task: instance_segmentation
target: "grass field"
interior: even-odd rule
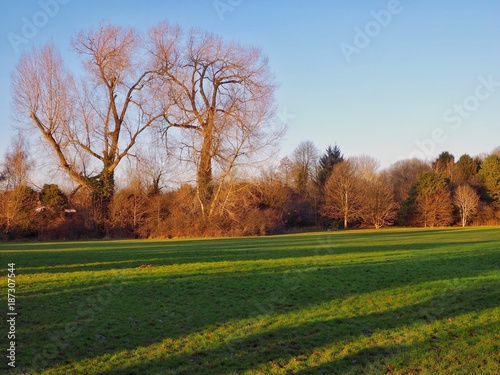
[[[500,228],[457,229],[352,231],[234,239],[0,244],[0,256],[2,261],[0,309],[3,329],[7,334],[7,263],[16,263],[16,367],[10,374],[349,374],[500,374]],[[7,335],[2,334],[1,349],[8,349]],[[2,355],[1,369],[6,369],[8,360]]]

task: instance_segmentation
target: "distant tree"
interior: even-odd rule
[[[13,190],[6,193],[6,204],[2,213],[5,219],[5,225],[4,232],[13,234],[15,236],[21,236],[29,235],[36,230],[36,225],[35,221],[38,195],[31,187],[22,184],[15,187]]]
[[[70,234],[68,231],[78,231],[78,228],[71,228],[66,220],[66,216],[64,211],[68,204],[68,198],[57,184],[44,184],[41,191],[38,194],[38,199],[37,206],[35,210],[36,214],[35,219],[38,235],[38,239],[45,240],[67,238],[74,238],[79,237]],[[74,221],[73,225],[78,226]]]
[[[149,208],[146,190],[139,175],[129,174],[127,185],[124,189],[119,190],[116,194],[113,211],[114,213],[114,229],[118,231],[123,230],[128,230],[134,237],[138,236],[139,229],[145,220],[148,214]]]
[[[363,180],[367,182],[374,181],[377,177],[378,173],[377,172],[380,166],[379,161],[372,157],[367,155],[363,155],[354,157],[348,159],[352,163],[358,177]]]
[[[344,228],[348,227],[349,222],[358,219],[362,204],[362,193],[361,182],[357,174],[353,164],[348,159],[335,165],[329,178],[324,188],[324,197],[323,214],[334,219],[342,220]]]
[[[166,194],[168,203],[165,208],[157,213],[166,215],[164,223],[160,216],[157,221],[159,227],[153,231],[153,236],[178,236],[176,237],[187,236],[202,235],[202,228],[200,228],[199,206],[196,201],[196,188],[189,184],[183,184],[176,190]]]
[[[478,173],[486,189],[488,197],[495,202],[500,202],[500,157],[495,154],[492,154],[486,157],[481,166],[479,173]]]
[[[226,203],[226,214],[218,223],[218,228],[233,235],[264,235],[268,233],[274,233],[284,227],[284,217],[291,201],[290,188],[285,187],[280,180],[264,175],[259,179],[249,183],[242,182],[238,183],[234,183],[226,187],[238,191],[238,194],[232,194]]]
[[[295,188],[300,195],[305,196],[310,192],[311,184],[317,167],[318,159],[318,150],[312,141],[303,141],[295,148],[291,155],[292,171]]]
[[[44,184],[40,193],[40,200],[43,205],[51,210],[56,213],[60,214],[68,202],[67,196],[64,193],[59,187],[58,185],[54,184]]]
[[[259,198],[258,206],[265,208],[271,208],[280,212],[284,216],[292,200],[292,189],[288,186],[285,183],[278,173],[273,173],[269,171],[263,173],[259,179],[255,181],[254,186],[255,195]]]
[[[453,155],[446,151],[441,153],[438,157],[432,164],[432,168],[437,172],[442,174],[446,178],[451,179],[453,174],[455,159]]]
[[[339,147],[336,144],[334,147],[328,146],[324,154],[320,157],[318,165],[317,174],[317,183],[321,189],[323,188],[327,181],[335,165],[343,161],[344,161],[344,157]]]
[[[430,170],[430,166],[426,163],[418,159],[408,159],[399,161],[390,166],[388,170],[388,180],[390,181],[396,202],[400,204],[407,200],[411,189],[417,181],[417,175]]]
[[[418,175],[415,190],[416,195],[415,199],[417,214],[417,222],[424,227],[447,226],[453,222],[453,207],[449,188],[443,175],[435,171],[424,172]]]
[[[386,226],[392,225],[396,216],[398,206],[394,199],[391,187],[384,175],[378,175],[368,180],[367,180],[362,185],[362,189],[363,193],[362,198],[362,204],[359,215],[364,223],[372,226],[377,229]]]
[[[57,219],[63,217],[64,210],[68,203],[68,198],[57,184],[44,184],[39,194],[39,200],[37,203],[37,218],[42,229],[47,226],[47,223],[56,224]]]
[[[135,168],[136,177],[141,179],[141,182],[148,196],[154,196],[160,194],[165,188],[167,184],[167,177],[172,168],[172,161],[168,154],[157,144],[150,144],[137,152],[137,162]]]
[[[4,185],[4,189],[8,191],[14,189],[20,185],[27,185],[29,181],[29,175],[34,166],[34,162],[30,155],[26,141],[23,136],[20,134],[14,139],[12,144],[7,151],[4,157],[4,161],[1,163],[0,182]]]
[[[466,226],[469,219],[477,210],[479,202],[479,195],[471,185],[463,184],[458,186],[456,190],[455,189],[454,202],[455,206],[459,209],[461,217],[461,222],[462,228]]]
[[[453,181],[458,184],[469,182],[473,181],[477,175],[479,169],[479,165],[477,161],[473,159],[470,155],[464,153],[455,164],[455,171]]]
[[[292,186],[293,166],[292,162],[288,156],[285,156],[285,157],[281,159],[278,167],[277,168],[277,172],[285,186],[290,187]]]

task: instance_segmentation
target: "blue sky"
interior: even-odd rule
[[[380,1],[330,0],[214,0],[143,1],[51,0],[3,0],[0,4],[0,120],[0,156],[4,153],[13,134],[10,107],[10,76],[22,51],[34,45],[39,46],[52,39],[61,50],[70,65],[76,60],[69,39],[78,31],[96,26],[103,20],[144,30],[165,19],[187,29],[196,26],[244,43],[260,46],[267,55],[280,87],[277,92],[278,121],[286,121],[289,127],[286,138],[282,144],[282,155],[289,153],[303,140],[312,140],[322,152],[330,144],[337,144],[346,156],[367,154],[379,159],[384,167],[399,159],[411,157],[434,158],[442,151],[450,151],[457,157],[466,152],[473,155],[491,151],[500,144],[500,1],[494,0],[400,0]],[[41,25],[34,30],[25,28],[26,20]],[[24,38],[22,42],[12,43],[16,37]]]

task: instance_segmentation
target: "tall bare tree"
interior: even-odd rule
[[[347,228],[349,222],[358,218],[362,205],[362,194],[361,181],[357,175],[353,164],[348,159],[335,165],[329,178],[326,183],[324,188],[325,202],[323,208],[323,213],[327,216],[337,219],[343,220],[344,228]]]
[[[352,164],[356,175],[359,180],[359,186],[360,192],[359,196],[360,206],[358,210],[358,215],[362,222],[378,229],[384,226],[392,225],[396,216],[397,206],[394,200],[392,189],[388,181],[388,177],[387,173],[378,173],[379,165],[379,161],[367,155],[359,156],[348,159]]]
[[[378,229],[382,227],[392,225],[394,221],[397,211],[397,205],[395,201],[391,187],[387,179],[383,174],[379,174],[367,181],[363,185],[363,190],[362,207],[360,211],[360,216],[363,222],[372,226]]]
[[[455,191],[454,200],[454,204],[459,208],[461,217],[461,222],[462,228],[466,226],[469,219],[476,211],[478,207],[479,203],[479,194],[470,185],[466,184],[462,184],[457,187]]]
[[[310,185],[313,180],[317,168],[318,160],[318,150],[312,141],[303,141],[295,148],[291,155],[293,179],[294,179],[295,187],[299,193],[304,196],[310,192]]]
[[[165,22],[150,31],[155,68],[165,78],[158,87],[165,95],[164,99],[166,103],[172,103],[173,107],[164,117],[166,123],[165,134],[170,137],[174,128],[181,131],[182,147],[196,166],[196,191],[203,218],[207,221],[218,212],[224,183],[235,167],[251,159],[268,146],[273,144],[281,137],[283,129],[272,126],[274,111],[274,91],[276,86],[268,64],[268,60],[258,48],[244,46],[234,42],[226,42],[216,35],[194,29],[184,36],[179,28],[172,27]]]
[[[377,171],[380,166],[380,162],[374,158],[370,156],[366,155],[362,155],[353,157],[349,158],[349,160],[353,165],[354,170],[356,171],[356,175],[361,179],[367,182],[371,182],[375,180],[378,174]]]
[[[130,152],[140,134],[165,114],[165,108],[157,106],[154,94],[148,84],[158,74],[148,67],[149,61],[142,56],[146,52],[141,36],[133,29],[107,25],[103,25],[96,30],[82,31],[73,39],[72,44],[83,60],[84,74],[78,83],[65,67],[60,53],[52,43],[23,55],[19,60],[12,82],[15,110],[24,120],[29,119],[30,125],[39,131],[43,139],[57,159],[60,167],[76,182],[90,191],[100,208],[103,226],[109,221],[111,203],[113,198],[115,171],[122,159]]]

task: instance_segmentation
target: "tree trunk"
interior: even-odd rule
[[[348,193],[349,192],[345,191],[345,203],[344,222],[344,229],[347,229],[348,221],[349,206],[348,199]]]
[[[205,129],[204,134],[202,147],[200,155],[200,164],[197,171],[197,190],[198,198],[200,202],[204,218],[205,221],[205,208],[211,201],[213,193],[212,179],[213,181],[212,169],[213,141],[212,126]]]
[[[103,171],[95,181],[92,192],[94,205],[98,212],[97,213],[98,218],[97,223],[97,235],[107,237],[110,235],[112,224],[112,207],[114,195],[114,172],[109,172],[105,167]]]

